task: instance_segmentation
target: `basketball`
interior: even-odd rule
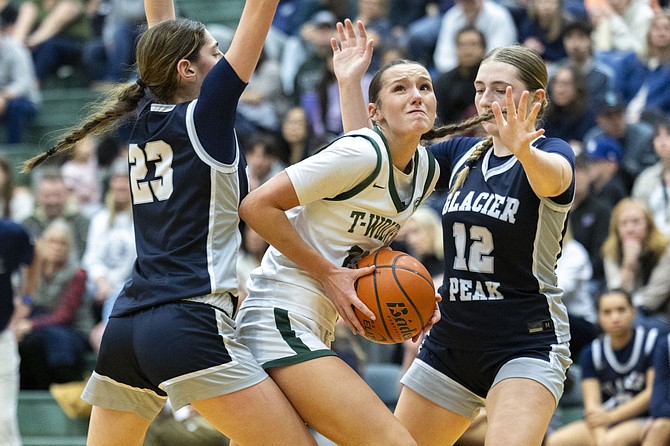
[[[375,272],[358,279],[355,285],[358,297],[376,315],[376,320],[371,320],[356,308],[354,310],[365,331],[366,338],[377,343],[390,344],[402,342],[418,334],[429,321],[435,310],[435,292],[432,278],[421,262],[407,253],[390,250],[381,250],[359,260],[358,268],[376,265]]]

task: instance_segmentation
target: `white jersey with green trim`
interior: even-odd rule
[[[393,166],[388,146],[383,136],[376,130],[362,129],[345,134],[317,154],[285,169],[297,193],[300,205],[286,213],[291,223],[306,243],[337,266],[353,267],[365,255],[390,245],[402,226],[433,191],[439,174],[439,169],[432,155],[422,146],[418,146],[407,173]],[[251,273],[250,288],[254,281],[266,283],[270,279],[277,286],[281,286],[280,282],[322,296],[324,292],[322,285],[271,245],[258,268]],[[318,303],[298,292],[290,302],[283,302],[277,305],[287,309],[307,308],[323,316],[324,305],[331,307],[330,301]],[[245,306],[265,304],[254,301],[252,292],[245,302]]]

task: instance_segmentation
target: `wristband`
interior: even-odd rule
[[[27,294],[24,294],[21,299],[22,303],[29,306],[33,304],[33,300],[31,296]]]

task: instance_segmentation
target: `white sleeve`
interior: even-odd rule
[[[345,137],[338,140],[322,151],[298,163],[287,167],[286,171],[293,185],[301,205],[325,198],[332,198],[343,192],[350,190],[362,182],[374,171],[378,161],[378,156],[374,147],[366,139],[359,137]]]

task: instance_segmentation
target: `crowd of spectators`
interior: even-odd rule
[[[576,192],[563,254],[558,266],[559,283],[564,289],[576,347],[579,351],[599,334],[596,311],[597,296],[606,289],[619,288],[630,294],[637,313],[635,324],[670,332],[670,94],[670,9],[664,0],[281,0],[261,61],[240,101],[236,129],[249,163],[250,187],[256,187],[290,164],[300,161],[343,133],[330,42],[336,23],[346,17],[363,20],[376,46],[371,72],[390,58],[403,57],[424,63],[433,76],[440,123],[458,122],[473,115],[474,79],[479,63],[490,48],[519,43],[543,55],[549,71],[548,104],[543,120],[546,136],[564,138],[578,155],[575,167]],[[81,142],[70,160],[51,163],[33,174],[28,187],[15,186],[12,166],[0,158],[0,212],[21,224],[35,238],[42,267],[34,306],[16,330],[22,348],[22,388],[46,388],[53,383],[79,379],[86,371],[85,356],[95,351],[116,292],[127,279],[135,255],[125,146],[121,132],[104,140],[89,138]],[[104,89],[119,82],[134,81],[134,42],[145,25],[141,0],[0,0],[0,126],[0,153],[22,140],[40,110],[40,91],[50,88],[49,80],[83,72],[80,88]],[[440,275],[440,228],[441,197],[432,197],[397,239],[397,245],[426,261],[437,279]],[[267,246],[248,230],[245,234],[239,272],[242,293],[244,280]],[[234,30],[212,25],[212,32],[224,51]],[[356,363],[365,362],[364,348],[354,347]],[[387,356],[400,364],[404,353],[395,351]]]

